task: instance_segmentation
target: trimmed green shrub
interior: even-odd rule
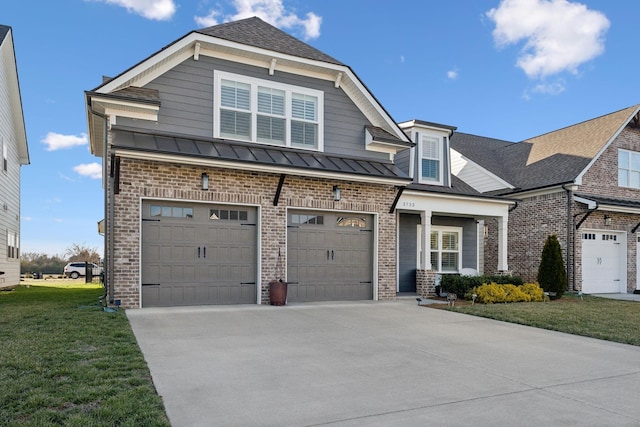
[[[556,235],[550,235],[547,239],[543,248],[542,254],[537,277],[538,282],[544,291],[549,292],[554,292],[559,299],[567,288],[567,276],[563,259],[561,247]]]
[[[468,298],[472,294],[477,294],[476,302],[485,304],[519,302],[542,301],[543,291],[537,284],[533,283],[517,286],[510,284],[504,284],[490,283],[478,286],[471,289]]]
[[[462,297],[470,293],[471,289],[487,283],[506,284],[512,284],[520,287],[524,283],[521,277],[517,276],[503,275],[462,276],[458,274],[447,274],[442,276],[440,284],[443,291],[445,292],[454,293],[460,297]]]

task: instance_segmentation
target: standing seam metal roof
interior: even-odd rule
[[[174,155],[204,158],[242,163],[250,163],[268,166],[296,169],[309,169],[331,173],[340,173],[374,177],[406,180],[408,184],[412,180],[402,171],[393,164],[362,159],[338,157],[317,152],[284,148],[219,139],[191,138],[181,135],[147,133],[124,127],[114,127],[113,144],[115,148]]]

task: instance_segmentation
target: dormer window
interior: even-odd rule
[[[442,179],[443,174],[442,171],[443,164],[442,153],[442,147],[443,145],[441,137],[438,137],[422,133],[419,133],[419,141],[418,145],[419,149],[419,157],[420,161],[419,166],[419,178],[421,183],[434,184],[442,184],[443,180]]]
[[[302,87],[295,86],[223,72],[214,71],[214,137],[322,151],[323,147],[323,92]]]

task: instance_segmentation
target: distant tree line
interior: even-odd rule
[[[21,255],[21,274],[36,272],[47,274],[62,274],[65,265],[69,262],[92,262],[100,265],[100,255],[95,248],[90,248],[82,244],[73,243],[66,251],[64,255],[49,255],[44,253],[26,252]]]

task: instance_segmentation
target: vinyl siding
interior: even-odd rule
[[[394,161],[397,167],[408,175],[410,175],[410,170],[411,166],[410,163],[411,153],[411,149],[407,149],[395,155]]]
[[[458,152],[454,150],[451,150],[451,168],[452,174],[456,176],[472,187],[476,190],[482,193],[506,188],[505,185],[477,164],[469,162]]]
[[[7,254],[7,232],[16,233],[20,240],[20,167],[17,142],[16,122],[21,122],[22,118],[14,118],[11,102],[18,95],[13,93],[10,80],[15,66],[11,44],[4,42],[0,47],[0,179],[0,271],[4,271],[5,275],[0,275],[0,287],[19,285],[20,265],[19,259],[8,259]],[[8,147],[8,170],[5,172],[2,166],[2,143]]]
[[[201,56],[199,60],[188,59],[148,84],[144,87],[159,90],[161,105],[157,123],[143,120],[119,119],[117,124],[158,131],[178,133],[209,138],[213,136],[213,110],[214,70],[223,71],[276,82],[319,90],[324,93],[324,153],[331,154],[380,160],[388,160],[388,154],[365,151],[365,135],[364,126],[370,124],[364,115],[341,89],[336,89],[332,81],[325,81],[277,71],[270,77],[267,69],[209,57]]]

